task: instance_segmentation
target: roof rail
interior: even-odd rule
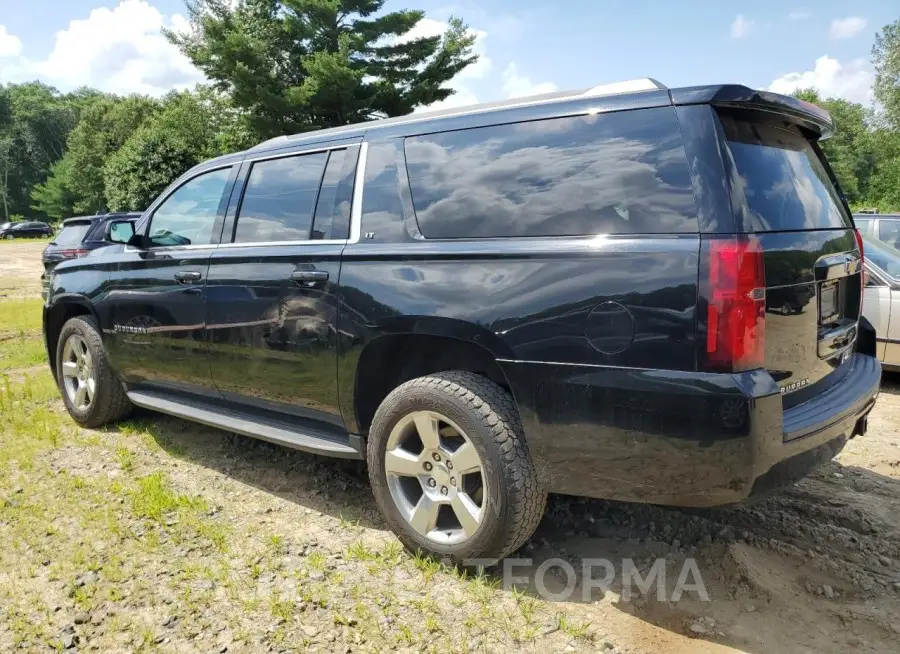
[[[657,80],[650,78],[640,78],[604,84],[592,87],[585,91],[580,95],[593,97],[645,91],[656,90],[666,90],[667,88]]]

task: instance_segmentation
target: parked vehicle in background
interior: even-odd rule
[[[539,524],[548,492],[662,504],[712,506],[738,503],[788,485],[833,457],[851,437],[864,433],[881,383],[873,328],[861,315],[863,290],[861,238],[817,142],[833,130],[829,114],[802,100],[732,85],[669,89],[646,79],[467,108],[455,108],[273,139],[246,151],[205,162],[178,179],[142,214],[129,241],[59,265],[52,273],[43,326],[50,364],[71,417],[93,427],[122,418],[136,405],[323,455],[366,459],[373,492],[387,523],[406,546],[455,560],[502,557],[519,547]]]
[[[109,230],[114,220],[120,223],[124,221],[134,222],[142,214],[121,212],[69,218],[63,221],[60,230],[42,254],[43,271],[42,276],[42,294],[46,299],[47,277],[59,262],[81,257],[98,248],[111,244]]]
[[[878,214],[874,215],[864,214],[854,214],[854,221],[860,231],[863,235],[876,239],[885,243],[894,248],[900,248],[900,214]]]
[[[884,368],[900,372],[900,250],[870,237],[864,236],[866,279],[864,314],[876,329],[877,337],[877,355]]]
[[[22,221],[18,222],[8,222],[0,225],[0,239],[37,238],[47,238],[53,235],[53,229],[46,223],[38,221]]]

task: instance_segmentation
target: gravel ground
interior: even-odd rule
[[[505,588],[497,568],[477,577],[403,552],[378,515],[360,465],[310,456],[146,412],[107,430],[78,430],[66,416],[47,371],[0,368],[0,651],[196,652],[365,651],[428,651],[782,652],[897,652],[900,618],[900,378],[887,376],[866,436],[852,440],[836,460],[787,491],[746,509],[689,511],[553,496],[537,533],[516,556],[531,560],[514,571],[527,580],[516,588]],[[580,580],[567,600],[542,597],[538,591],[560,592],[566,581],[559,566],[535,575],[542,562],[563,559],[579,571],[584,560],[601,557],[618,564],[630,558],[645,577],[656,559],[664,559],[667,589],[661,600],[653,589],[626,597],[619,574],[608,589],[584,593]],[[672,587],[686,560],[694,560],[711,601],[689,591],[673,602]],[[10,266],[7,252],[30,244],[0,245],[0,266]]]

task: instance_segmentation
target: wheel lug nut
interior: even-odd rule
[[[436,486],[436,482],[433,478],[429,478],[427,484],[428,482],[428,486],[433,488],[434,487]]]
[[[443,486],[441,488],[441,493],[442,495],[446,495],[448,494],[448,490],[447,487]]]
[[[423,468],[427,471],[431,471],[433,467],[431,463],[429,462],[425,462]]]
[[[450,482],[451,485],[454,486],[456,485],[456,481],[455,477],[451,477]]]
[[[446,466],[448,470],[452,470],[453,468],[452,462],[448,459],[446,462]]]
[[[439,453],[435,452],[434,454],[433,452],[433,457],[434,461],[439,462],[441,461],[441,457]]]

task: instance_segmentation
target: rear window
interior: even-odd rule
[[[743,225],[750,232],[788,231],[814,229],[847,228],[852,224],[842,205],[839,195],[814,147],[796,128],[722,115],[721,119],[737,178],[732,191],[743,215]]]
[[[413,204],[421,233],[428,238],[466,238],[572,236],[603,234],[655,234],[697,232],[698,224],[687,162],[675,114],[671,107],[561,118],[477,128],[406,138],[405,151]]]
[[[866,238],[864,244],[865,258],[874,264],[893,278],[900,278],[900,251],[891,246],[875,240]]]
[[[75,246],[80,245],[83,241],[85,236],[91,227],[91,223],[87,222],[85,223],[76,223],[67,225],[58,233],[54,239],[55,244],[61,246]]]

